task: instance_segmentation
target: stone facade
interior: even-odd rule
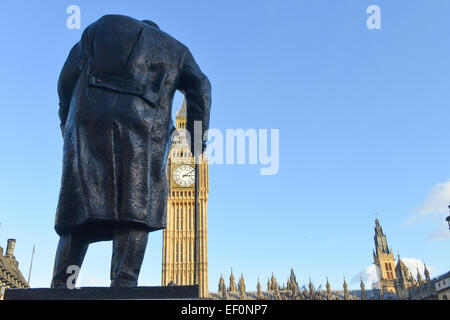
[[[232,270],[230,276],[230,283],[227,288],[222,274],[219,280],[218,292],[211,292],[209,297],[215,300],[355,300],[378,299],[378,292],[366,291],[364,284],[361,279],[361,290],[349,290],[345,278],[343,282],[343,290],[332,290],[327,278],[326,290],[316,289],[310,279],[308,286],[303,286],[299,288],[294,271],[291,268],[291,274],[287,281],[280,286],[273,273],[267,283],[267,290],[262,291],[260,281],[257,282],[256,291],[245,291],[245,280],[244,275],[240,276],[238,288],[236,290],[235,277]]]
[[[7,244],[7,248],[5,254],[3,254],[3,249],[4,248],[0,247],[0,299],[2,299],[5,291],[10,288],[30,288],[27,282],[19,269],[19,263],[14,256],[14,252],[16,240],[14,239],[9,239]]]
[[[436,292],[438,300],[450,300],[450,271],[438,277],[437,277],[434,282]]]
[[[379,291],[379,295],[385,298],[407,300],[433,300],[437,298],[434,281],[431,279],[429,270],[424,265],[424,280],[418,269],[416,278],[413,277],[411,271],[401,259],[399,254],[397,264],[393,255],[392,248],[388,248],[386,237],[383,231],[378,219],[375,220],[375,231],[374,242],[375,240],[374,260],[377,270],[378,282],[376,286]]]

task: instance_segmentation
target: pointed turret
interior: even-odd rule
[[[422,275],[421,275],[419,270],[417,267],[417,281],[419,285],[422,284]]]
[[[326,280],[327,279],[326,285],[327,293],[327,299],[330,300],[332,299],[331,291],[331,287],[327,276]]]
[[[224,282],[221,288],[222,299],[225,300],[229,299],[228,298],[226,287]]]
[[[309,286],[308,284],[309,290],[309,294],[310,300],[313,300],[314,296],[314,285],[312,283],[311,278],[309,278]]]
[[[274,287],[274,299],[277,300],[281,300],[281,296],[280,294],[279,287],[276,281],[275,280]]]
[[[184,98],[180,109],[177,113],[176,118],[186,118],[187,114],[186,99]]]
[[[426,266],[425,262],[424,264],[424,272],[425,278],[427,282],[431,280],[430,273]]]
[[[374,229],[375,231],[374,241],[375,243],[375,249],[377,256],[381,253],[388,254],[390,253],[390,251],[387,244],[386,236],[383,232],[382,228],[379,222],[378,217],[375,222],[376,225]]]
[[[241,300],[245,299],[245,282],[243,274],[241,274],[241,277],[238,284],[239,291],[240,297]]]
[[[273,273],[272,272],[271,281],[271,286],[272,290],[275,290],[275,284],[277,283],[276,280],[276,279]]]
[[[222,291],[225,286],[225,284],[224,279],[222,273],[219,280],[218,289],[218,291],[221,292],[222,292]]]
[[[257,288],[257,300],[262,300],[262,294],[261,285],[258,277]]]
[[[346,284],[345,276],[344,279],[343,285],[344,293],[344,300],[349,300],[348,287],[347,282]]]
[[[397,278],[402,279],[408,279],[409,271],[408,267],[404,263],[401,259],[400,254],[398,254],[398,259],[397,264],[395,270]]]
[[[233,273],[233,269],[231,267],[231,274],[229,280],[230,278],[230,284],[228,290],[230,292],[234,292],[236,291],[235,278]]]
[[[360,281],[361,295],[361,299],[363,300],[367,300],[367,294],[366,296],[365,286],[361,275],[360,277]]]
[[[291,272],[290,276],[288,280],[288,286],[289,284],[288,290],[289,290],[293,300],[298,298],[298,283],[297,283],[295,274],[293,269],[291,267]]]
[[[298,283],[297,283],[295,274],[293,268],[291,268],[291,271],[289,279],[291,285],[296,285],[294,286],[298,287]]]

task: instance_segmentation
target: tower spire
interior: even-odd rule
[[[422,282],[422,277],[420,272],[418,268],[417,266],[417,280],[420,285]]]
[[[394,283],[397,278],[395,271],[395,259],[391,248],[388,247],[386,236],[383,232],[383,230],[377,217],[375,223],[374,232],[375,230],[374,239],[375,248],[374,253],[374,263],[377,269],[377,275],[379,287],[387,292],[395,293],[396,291]]]
[[[311,277],[309,277],[309,292],[310,300],[313,300],[314,296],[314,285],[312,284]]]
[[[430,273],[428,269],[427,268],[426,264],[424,262],[424,273],[426,281],[430,281]]]
[[[327,297],[327,300],[331,300],[332,299],[331,292],[331,287],[327,276],[326,278],[327,282],[326,280]]]
[[[231,267],[231,274],[229,280],[230,278],[229,292],[234,292],[236,291],[235,278],[233,273],[233,269]]]
[[[244,277],[242,272],[239,282],[238,286],[239,288],[240,299],[243,300],[245,299],[245,282]]]
[[[344,278],[343,286],[344,292],[344,300],[349,300],[348,287],[347,282],[346,284],[345,275]]]
[[[260,281],[258,276],[257,289],[257,300],[262,300],[262,294]]]
[[[363,300],[367,300],[367,296],[366,294],[365,287],[361,274],[360,276],[360,281],[361,295],[361,299]]]
[[[222,272],[219,280],[219,284],[218,286],[219,292],[222,292],[223,287],[225,286],[224,279],[222,274]]]
[[[183,100],[180,110],[177,113],[177,119],[180,118],[186,118],[187,112],[186,100],[184,97]]]

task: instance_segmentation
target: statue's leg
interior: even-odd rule
[[[68,234],[60,237],[56,254],[51,287],[54,288],[67,288],[67,281],[70,276],[74,274],[73,267],[69,269],[70,266],[74,266],[81,267],[89,245],[89,241],[87,241],[85,237],[79,236],[72,234]]]
[[[113,241],[113,250],[111,268],[111,287],[133,287],[137,286],[138,279],[145,252],[148,240],[148,231],[130,228],[121,227],[116,229],[114,232]]]

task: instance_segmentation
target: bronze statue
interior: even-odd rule
[[[185,96],[187,107],[187,129],[194,140],[194,121],[202,121],[202,136],[208,128],[211,102],[211,88],[209,80],[200,70],[188,48],[161,30],[155,23],[146,20],[142,21],[119,15],[107,15],[87,27],[80,40],[72,49],[62,70],[58,84],[60,103],[59,113],[64,141],[62,181],[55,223],[55,229],[60,238],[57,250],[51,286],[55,288],[66,288],[69,275],[67,270],[69,266],[81,266],[90,242],[112,240],[111,287],[131,287],[136,286],[147,243],[149,232],[165,228],[167,195],[166,164],[174,128],[171,117],[172,102],[175,91],[180,90]],[[199,136],[203,145],[203,152],[206,142]],[[194,142],[190,147],[194,152]]]

